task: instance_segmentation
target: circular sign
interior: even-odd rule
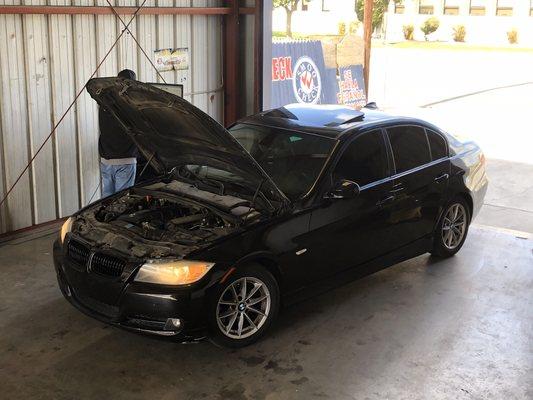
[[[315,104],[319,101],[321,92],[321,80],[320,73],[316,65],[311,58],[304,56],[298,59],[293,70],[293,90],[296,98],[299,103],[304,103]]]

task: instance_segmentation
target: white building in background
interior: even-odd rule
[[[415,27],[414,40],[424,40],[420,27],[425,20],[433,16],[439,19],[441,27],[429,38],[433,40],[452,41],[453,26],[464,25],[466,30],[466,36],[465,41],[471,43],[498,44],[508,43],[507,32],[515,28],[518,33],[518,43],[523,46],[533,47],[533,0],[404,0],[396,5],[394,1],[390,1],[384,25],[386,41],[392,42],[404,40],[403,31],[403,25],[411,24]]]
[[[356,13],[356,4],[357,0],[300,0],[298,3],[298,9],[292,15],[292,30],[293,34],[304,35],[335,35],[339,34],[339,24],[344,23],[347,32],[351,22],[358,21]],[[274,32],[286,32],[286,12],[284,8],[280,7],[274,9],[272,17]]]

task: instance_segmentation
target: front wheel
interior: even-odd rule
[[[448,205],[442,215],[437,226],[434,236],[434,246],[431,254],[441,257],[450,257],[457,253],[463,245],[467,235],[470,222],[470,214],[468,205],[464,199],[459,197],[452,200]]]
[[[276,316],[279,308],[279,287],[274,277],[265,268],[254,264],[242,268],[231,275],[228,280],[221,285],[211,298],[211,304],[209,313],[210,339],[217,345],[236,348],[246,346],[260,339],[269,327]]]

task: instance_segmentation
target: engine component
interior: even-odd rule
[[[127,194],[107,204],[103,204],[101,208],[94,214],[98,222],[103,222],[126,229],[145,239],[152,241],[165,241],[189,245],[215,237],[223,233],[234,225],[225,220],[217,214],[204,207],[193,205],[173,199],[150,196],[143,196],[132,194]]]

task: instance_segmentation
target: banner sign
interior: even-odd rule
[[[323,78],[324,80],[325,67],[321,44],[319,41],[300,41],[296,42],[287,42],[273,43],[272,50],[272,107],[277,107],[296,102],[313,104],[324,103]]]
[[[360,108],[366,104],[362,69],[362,65],[357,65],[340,68],[338,77],[336,68],[326,69],[322,48],[320,41],[293,41],[291,42],[276,42],[272,44],[272,82],[271,107],[275,108],[294,103],[321,104],[345,104],[353,107]]]
[[[365,106],[367,101],[366,100],[364,84],[363,65],[352,65],[350,66],[338,68],[340,75],[338,80],[337,103],[340,104],[344,104],[359,109]]]

